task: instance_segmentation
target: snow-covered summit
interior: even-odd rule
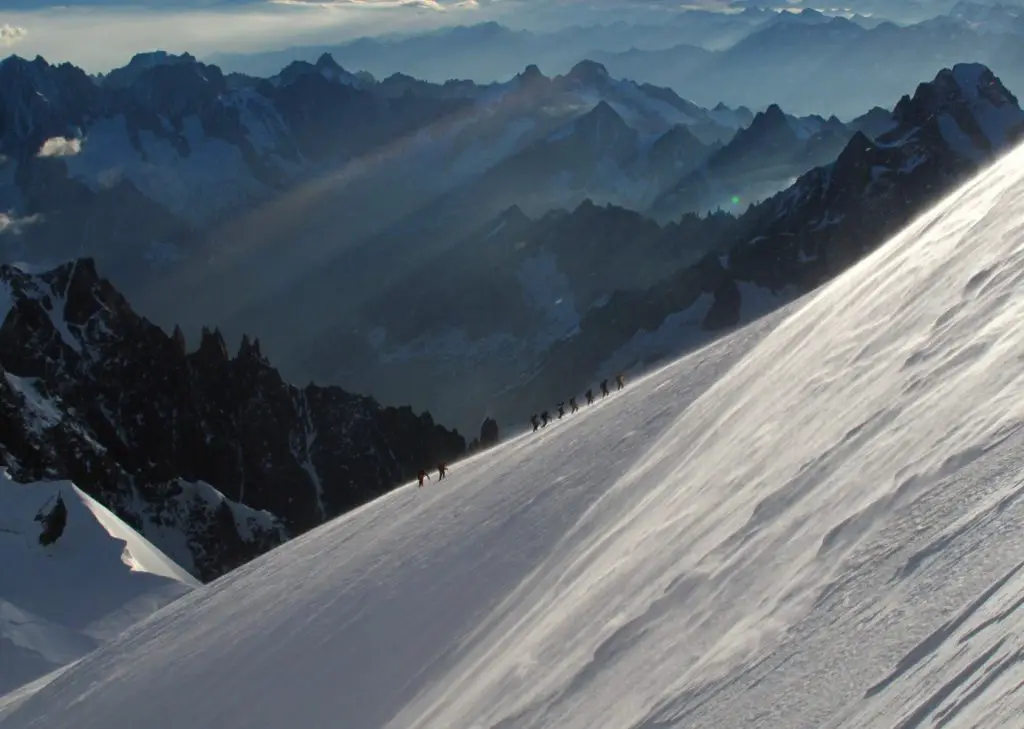
[[[936,726],[1013,727],[1023,709],[1021,550],[1024,375],[1019,367],[1024,199],[1024,147],[1018,149],[965,185],[819,293],[706,349],[642,378],[574,416],[453,466],[445,481],[398,490],[265,556],[137,626],[21,702],[0,724],[5,729],[42,726],[261,729],[290,725],[334,729],[340,720],[363,729],[515,727],[578,729],[601,727],[761,727],[865,729]]]
[[[137,532],[70,482],[16,483],[0,471],[0,673],[0,717],[3,712],[3,695],[80,657],[117,635],[124,629],[200,584]],[[37,542],[41,526],[34,516],[52,507],[59,493],[69,513],[64,533],[54,544],[44,547]]]

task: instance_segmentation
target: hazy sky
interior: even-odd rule
[[[419,0],[346,0],[254,2],[223,0],[190,0],[173,6],[164,0],[138,0],[135,8],[121,2],[96,5],[76,0],[65,0],[59,8],[34,0],[0,0],[3,7],[19,6],[18,10],[0,11],[0,57],[13,53],[30,58],[40,54],[51,62],[70,61],[94,73],[125,64],[135,52],[159,49],[177,53],[188,51],[200,57],[211,52],[277,49],[293,45],[339,42],[360,36],[407,32],[450,25],[498,19],[520,28],[575,22],[590,24],[641,15],[670,7],[660,0]],[[705,6],[723,7],[727,0],[692,0]]]
[[[215,51],[257,50],[397,31],[463,22],[452,18],[456,15],[470,15],[463,9],[440,10],[423,7],[398,7],[389,0],[365,2],[358,1],[319,5],[303,4],[254,4],[238,7],[157,9],[89,6],[78,6],[31,11],[0,12],[0,56],[12,53],[27,57],[41,55],[53,62],[68,60],[93,73],[124,65],[135,52],[158,49],[176,52],[188,51],[199,56]]]

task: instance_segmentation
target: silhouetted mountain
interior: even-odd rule
[[[124,298],[97,274],[92,259],[81,259],[44,273],[29,273],[16,267],[0,264],[0,462],[16,480],[71,479],[201,579],[210,580],[286,540],[371,499],[413,477],[419,468],[458,456],[467,447],[462,437],[435,424],[428,413],[416,417],[409,408],[382,408],[375,400],[332,387],[294,387],[285,383],[263,355],[259,342],[244,338],[237,355],[231,356],[219,331],[204,330],[197,350],[188,354],[180,328],[171,337],[132,310]]]

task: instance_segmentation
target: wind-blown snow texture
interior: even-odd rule
[[[139,620],[197,586],[198,582],[112,513],[69,482],[15,483],[0,471],[0,697],[26,683],[83,656]],[[65,533],[52,545],[43,548],[37,541],[42,526],[34,518],[41,508],[51,508],[59,491],[69,511]],[[6,701],[0,698],[0,717]]]
[[[1021,479],[1024,317],[1024,152],[1022,147],[976,178],[817,294],[651,375],[581,413],[456,465],[444,482],[400,489],[257,560],[190,595],[62,674],[0,721],[3,729],[74,725],[76,729],[212,727],[401,728],[787,727],[791,729],[1015,725],[1024,709],[1020,596],[1024,590]]]

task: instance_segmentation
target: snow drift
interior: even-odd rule
[[[816,294],[553,425],[453,466],[446,481],[398,490],[254,561],[207,588],[192,593],[61,674],[0,720],[1,727],[74,726],[78,729],[210,727],[408,728],[783,727],[790,729],[1014,725],[1023,710],[1024,602],[1024,483],[1021,478],[1024,333],[1024,149],[1018,149],[939,204],[886,245]]]
[[[117,517],[69,482],[16,483],[0,472],[0,696],[82,656],[123,631],[128,626],[197,586],[198,582]],[[59,492],[68,508],[67,527],[58,542],[45,548],[37,543],[41,524],[33,519],[41,508],[51,508]]]

